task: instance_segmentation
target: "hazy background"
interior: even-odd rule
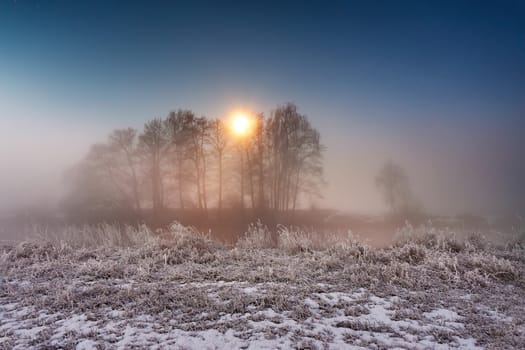
[[[363,213],[379,213],[386,210],[374,184],[374,176],[388,157],[400,163],[411,177],[414,190],[427,210],[448,215],[466,211],[486,215],[525,210],[525,156],[525,3],[520,1],[484,2],[477,1],[429,2],[305,2],[298,5],[266,2],[258,4],[197,2],[191,4],[110,2],[6,1],[0,2],[0,211],[36,203],[52,203],[63,194],[62,173],[85,155],[93,142],[104,140],[113,128],[130,126],[140,128],[147,119],[164,116],[172,109],[189,108],[208,117],[226,117],[238,107],[267,113],[278,104],[293,100],[321,133],[323,142],[327,147],[325,165],[327,185],[320,205]]]

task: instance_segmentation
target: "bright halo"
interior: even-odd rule
[[[238,136],[244,136],[249,133],[251,124],[249,118],[244,114],[238,114],[233,117],[231,124],[231,127],[234,134]]]

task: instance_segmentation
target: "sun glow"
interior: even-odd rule
[[[231,128],[233,133],[237,136],[241,137],[245,136],[250,133],[252,125],[250,118],[245,114],[241,113],[237,113],[239,114],[234,115],[231,121]]]

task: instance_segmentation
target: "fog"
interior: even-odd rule
[[[525,175],[525,168],[523,160],[524,142],[520,135],[522,128],[517,122],[515,126],[493,123],[468,123],[451,121],[447,123],[430,122],[407,126],[367,128],[363,127],[350,133],[338,132],[337,140],[324,139],[330,148],[326,155],[329,184],[325,198],[337,207],[358,211],[366,211],[377,212],[384,208],[381,196],[374,185],[373,180],[383,162],[389,157],[401,164],[409,175],[414,191],[420,198],[425,208],[430,212],[450,215],[469,212],[484,215],[508,213],[523,211],[525,195],[521,181]]]
[[[66,170],[83,157],[91,142],[95,141],[98,133],[87,131],[80,126],[72,127],[45,124],[38,121],[30,123],[11,121],[9,125],[3,123],[0,150],[1,167],[0,180],[0,207],[5,211],[27,206],[32,206],[44,202],[54,206],[64,193],[63,182],[63,175]]]
[[[513,214],[525,211],[525,186],[523,100],[523,22],[518,4],[441,5],[427,9],[419,4],[389,5],[379,11],[378,6],[313,3],[299,11],[295,5],[280,5],[279,12],[266,4],[222,5],[170,4],[108,7],[104,4],[8,2],[0,5],[0,43],[0,211],[7,212],[29,206],[56,207],[67,192],[63,174],[87,154],[92,144],[105,141],[113,129],[132,127],[141,130],[145,122],[184,107],[211,118],[227,118],[233,110],[240,108],[269,116],[272,109],[291,100],[319,132],[324,146],[324,184],[320,190],[322,197],[301,202],[303,207],[333,208],[354,213],[385,214],[388,210],[374,180],[385,161],[392,160],[407,173],[411,190],[427,213],[453,215],[460,213],[487,215]],[[193,18],[200,18],[201,25],[195,25]]]
[[[525,176],[525,168],[522,156],[525,144],[520,135],[522,129],[519,124],[478,122],[470,123],[449,121],[445,123],[423,122],[387,127],[387,123],[374,125],[361,122],[338,121],[334,116],[334,123],[326,123],[325,119],[303,110],[309,116],[313,126],[320,130],[322,143],[326,146],[324,161],[326,185],[322,187],[323,198],[303,204],[365,214],[383,214],[387,209],[377,188],[374,179],[383,163],[390,158],[401,165],[409,176],[413,190],[428,213],[452,215],[465,212],[483,215],[511,214],[523,212],[525,195],[521,181]],[[0,177],[0,207],[3,213],[29,206],[40,206],[55,207],[66,191],[63,179],[64,172],[80,161],[87,153],[91,144],[105,140],[112,128],[131,126],[141,128],[141,121],[126,123],[125,118],[109,123],[99,122],[59,120],[18,112],[3,110],[1,122],[0,155],[1,168]],[[151,119],[145,116],[144,121]]]

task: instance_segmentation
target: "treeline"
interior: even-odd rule
[[[193,209],[206,213],[211,208],[216,208],[219,212],[224,208],[251,208],[255,210],[291,211],[320,195],[323,171],[322,157],[324,148],[320,141],[320,134],[310,123],[307,117],[299,113],[294,103],[276,107],[267,118],[262,113],[249,116],[246,133],[242,135],[234,133],[228,120],[200,117],[190,110],[178,110],[169,113],[167,117],[154,119],[147,122],[141,131],[130,128],[113,130],[105,142],[94,144],[87,155],[79,164],[69,171],[66,177],[70,190],[64,203],[67,210],[89,212],[113,209],[130,210],[138,214],[148,209],[157,214],[168,208]]]

